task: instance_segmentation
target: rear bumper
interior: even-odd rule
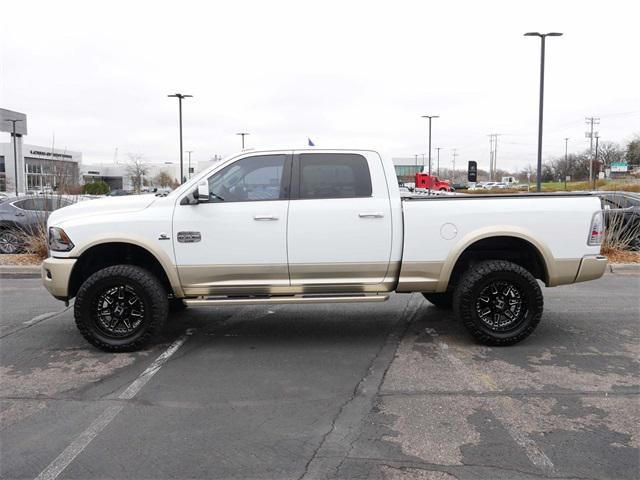
[[[43,284],[48,291],[56,298],[64,301],[68,300],[68,292],[70,276],[74,265],[77,259],[69,259],[53,258],[49,257],[43,261],[41,271]]]
[[[582,258],[578,272],[576,276],[575,282],[580,282],[592,280],[599,278],[604,274],[608,261],[607,257],[600,255],[590,255]]]

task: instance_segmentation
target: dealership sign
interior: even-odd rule
[[[29,152],[31,155],[50,158],[50,157],[58,159],[73,159],[72,155],[51,152],[47,152],[35,150],[30,150]]]
[[[628,164],[625,162],[613,162],[610,167],[611,172],[618,173],[626,173],[628,170]]]

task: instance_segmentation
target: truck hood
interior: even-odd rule
[[[48,220],[48,225],[53,226],[57,226],[68,221],[91,216],[118,213],[124,213],[142,210],[151,205],[158,197],[152,194],[146,195],[136,195],[117,197],[107,197],[99,199],[83,201],[57,210],[51,213]]]

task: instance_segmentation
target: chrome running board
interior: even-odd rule
[[[309,295],[305,296],[295,296],[253,297],[230,298],[226,297],[209,298],[185,299],[184,302],[191,307],[207,306],[226,305],[248,305],[271,304],[293,304],[316,303],[354,303],[365,302],[369,303],[386,301],[390,297],[387,295],[357,295],[351,296],[347,295],[341,296],[316,296]]]

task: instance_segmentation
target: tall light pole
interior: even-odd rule
[[[193,153],[193,150],[189,150],[191,151],[187,151],[188,155],[188,177],[190,180],[191,176],[191,153]]]
[[[541,41],[540,85],[539,104],[539,114],[538,137],[537,169],[537,177],[536,181],[537,191],[541,192],[541,181],[542,159],[542,142],[543,120],[543,109],[544,87],[545,48],[545,40],[547,36],[561,36],[564,34],[557,32],[552,32],[543,34],[538,32],[529,32],[524,34],[526,36],[535,36],[540,37]]]
[[[241,132],[236,134],[237,135],[241,136],[241,145],[243,151],[245,147],[245,136],[247,136],[250,134],[246,132]]]
[[[568,142],[569,138],[565,137],[564,139],[565,143],[565,176],[564,180],[565,188],[565,192],[567,189],[567,176],[569,167],[568,162]]]
[[[438,178],[439,176],[439,167],[440,153],[440,149],[441,151],[442,147],[435,147],[435,148],[437,152],[437,166],[436,171]]]
[[[183,145],[182,122],[182,100],[185,98],[189,98],[193,97],[192,95],[178,93],[172,94],[167,96],[170,97],[178,98],[179,104],[179,131],[180,153],[180,181],[181,185],[184,181],[183,166]]]
[[[12,122],[13,149],[14,151],[14,170],[15,180],[14,178],[16,196],[18,196],[18,171],[17,156],[16,133],[16,122],[21,122],[24,120],[18,119],[7,119],[6,122]]]
[[[427,118],[428,120],[428,163],[429,161],[428,172],[429,176],[431,177],[432,172],[431,171],[431,129],[432,119],[435,118],[439,118],[439,116],[433,115],[423,115],[422,118]],[[430,195],[431,186],[431,182],[430,180],[428,190]]]

